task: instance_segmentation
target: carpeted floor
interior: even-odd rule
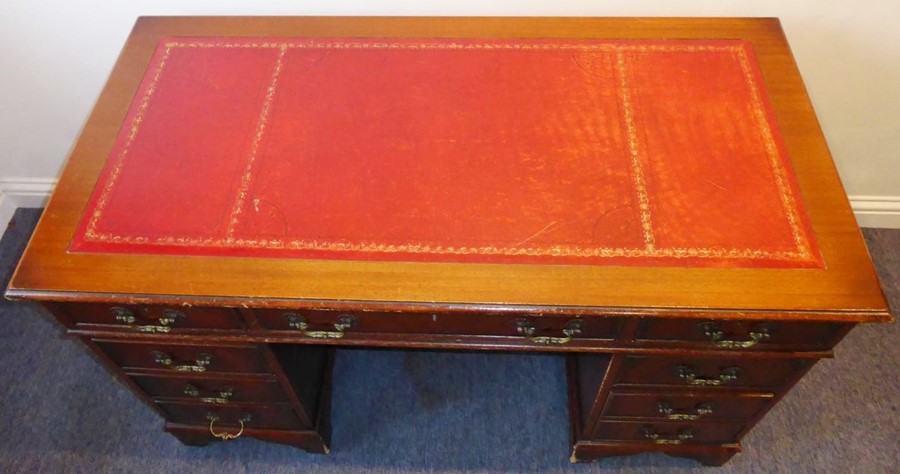
[[[568,463],[568,429],[563,358],[552,355],[457,353],[348,350],[339,352],[335,368],[332,453],[328,456],[309,455],[293,448],[244,439],[197,448],[185,447],[161,430],[162,421],[109,376],[77,342],[64,337],[61,327],[31,304],[0,301],[0,472],[80,472],[341,473],[497,472],[596,473],[717,472],[691,461],[650,454],[579,465]],[[900,415],[898,411],[900,344],[898,324],[857,327],[835,350],[837,358],[820,362],[744,440],[744,450],[720,471],[731,473],[900,473]],[[865,234],[895,314],[900,310],[900,230],[866,229]],[[5,286],[40,212],[19,209],[0,243],[0,282]]]

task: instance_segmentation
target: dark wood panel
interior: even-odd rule
[[[334,350],[326,347],[283,344],[271,344],[269,347],[285,377],[284,381],[296,398],[301,417],[312,423],[319,417],[318,411],[323,403],[322,397],[330,397],[330,386],[328,382],[332,368]]]
[[[127,371],[146,369],[158,370],[168,372],[209,373],[221,372],[226,373],[251,373],[268,374],[271,370],[255,345],[218,346],[190,344],[153,343],[132,341],[126,342],[107,340],[93,340],[97,345],[112,359]]]
[[[68,303],[57,305],[75,325],[100,325],[149,332],[167,332],[185,329],[241,329],[246,327],[240,315],[234,310],[229,308],[187,307],[156,305],[141,305],[90,303]]]
[[[276,343],[331,346],[374,347],[420,349],[550,352],[680,355],[722,357],[735,357],[734,351],[692,349],[666,346],[648,347],[617,340],[591,339],[575,337],[563,344],[559,343],[534,342],[521,335],[510,336],[408,333],[382,333],[345,331],[342,338],[314,338],[299,332],[262,330],[249,330],[245,332],[226,332],[191,334],[191,340],[204,344],[237,343]],[[81,336],[104,339],[136,339],[162,342],[171,340],[171,336],[166,334],[125,333],[120,331],[75,329],[68,332]],[[756,359],[784,358],[827,358],[833,355],[831,351],[813,351],[796,352],[786,348],[778,351],[751,351],[742,353],[741,357]]]
[[[728,320],[685,320],[666,318],[645,318],[640,321],[635,339],[637,341],[689,342],[693,346],[715,349],[738,350],[772,350],[781,347],[789,347],[794,350],[805,349],[821,350],[830,348],[850,329],[850,325],[838,323]]]
[[[602,401],[603,394],[601,389],[604,381],[607,379],[613,357],[607,354],[580,354],[570,357],[570,363],[576,367],[575,374],[577,378],[579,411],[581,415],[581,425],[592,429],[590,417],[599,396]]]
[[[667,385],[683,387],[705,387],[710,389],[729,388],[749,388],[776,389],[786,384],[795,373],[804,369],[811,361],[803,359],[784,359],[756,360],[747,358],[691,357],[672,356],[667,357],[641,356],[627,355],[616,381],[616,385]]]
[[[675,392],[655,391],[640,393],[628,393],[614,390],[609,397],[602,412],[603,418],[639,418],[681,420],[697,420],[750,419],[774,399],[772,393],[744,393],[732,394],[710,391]]]
[[[214,427],[229,428],[227,432],[233,432],[235,427],[239,428],[242,419],[246,428],[279,429],[287,430],[312,428],[303,423],[288,405],[268,405],[214,406],[204,404],[173,402],[158,402],[159,406],[168,414],[167,418],[170,422],[193,425],[209,425],[211,416],[216,418]]]
[[[539,314],[493,313],[415,313],[308,310],[257,309],[252,312],[263,328],[290,331],[297,334],[308,334],[322,338],[337,338],[346,333],[436,334],[511,336],[546,344],[561,344],[564,340],[589,339],[614,340],[619,332],[623,317],[603,317],[581,318],[576,315],[560,316],[543,316]]]
[[[630,422],[601,420],[597,425],[594,435],[594,439],[633,441],[644,442],[650,444],[725,444],[737,441],[737,435],[743,427],[743,423],[702,423],[680,422]]]
[[[288,403],[288,399],[277,381],[273,380],[256,380],[196,378],[186,377],[180,378],[143,375],[135,375],[131,378],[145,391],[153,398],[178,398],[199,401],[209,400],[208,403],[216,404],[238,402],[279,403]]]

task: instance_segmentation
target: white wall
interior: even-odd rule
[[[780,16],[861,225],[900,227],[900,7],[895,0],[678,0],[631,0],[627,1],[569,0],[379,0],[308,0],[304,2],[281,0],[0,0],[0,220],[5,223],[15,205],[36,205],[46,195],[99,92],[137,15],[418,15],[535,16]]]

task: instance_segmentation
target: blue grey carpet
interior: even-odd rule
[[[243,438],[202,448],[186,447],[161,430],[163,421],[109,376],[78,342],[65,337],[60,326],[32,304],[4,301],[0,305],[0,472],[39,472],[346,473],[480,473],[717,472],[692,461],[648,454],[577,465],[568,463],[568,426],[563,358],[555,355],[494,354],[347,350],[338,352],[335,369],[332,453],[327,456],[310,455],[293,448]],[[900,419],[897,409],[900,384],[898,324],[857,327],[836,349],[836,359],[823,361],[744,439],[744,451],[720,470],[729,473],[771,472],[884,473],[900,471]],[[895,312],[900,308],[900,230],[866,230],[866,236]],[[19,210],[0,244],[0,282],[4,285],[34,226],[39,210]]]

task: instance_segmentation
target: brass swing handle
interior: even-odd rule
[[[153,351],[151,354],[156,364],[180,372],[204,372],[212,361],[212,355],[205,353],[201,353],[194,362],[194,364],[176,364],[172,357],[163,352],[157,351]]]
[[[238,432],[233,434],[225,432],[216,432],[214,428],[214,423],[219,420],[219,416],[212,412],[208,412],[206,418],[210,420],[209,429],[210,433],[215,437],[225,441],[238,438],[243,434],[245,423],[251,421],[252,417],[251,414],[244,413],[238,421],[240,425],[240,428]]]
[[[234,389],[231,387],[227,387],[220,391],[215,393],[211,396],[203,396],[199,389],[195,386],[191,384],[187,384],[184,389],[183,393],[188,396],[199,399],[202,403],[224,404],[229,402],[233,397],[235,393]]]
[[[562,330],[564,337],[544,336],[535,336],[536,328],[531,321],[524,319],[518,319],[513,322],[515,325],[518,333],[524,335],[528,341],[536,344],[549,345],[562,345],[571,341],[574,337],[582,332],[583,328],[583,322],[577,319],[569,321]]]
[[[754,346],[760,342],[771,338],[771,331],[769,327],[763,326],[759,326],[753,331],[749,333],[750,339],[742,341],[737,340],[725,339],[725,334],[716,322],[704,322],[699,325],[699,329],[709,338],[711,343],[720,348],[731,349],[737,349],[748,348]]]
[[[357,322],[357,318],[351,315],[344,315],[339,318],[337,322],[333,325],[335,331],[325,330],[318,330],[314,331],[308,330],[309,325],[305,318],[295,313],[285,313],[283,316],[289,328],[301,331],[305,336],[320,339],[339,339],[344,337],[344,331],[350,328]]]
[[[663,438],[656,432],[652,426],[645,426],[642,430],[644,438],[652,441],[656,444],[681,444],[692,439],[694,437],[693,430],[686,428],[679,430],[675,437],[671,438]]]
[[[134,327],[141,332],[160,333],[166,333],[170,332],[175,323],[179,320],[186,319],[186,315],[180,311],[172,309],[165,309],[162,317],[158,318],[159,325],[139,325]],[[133,311],[127,308],[117,306],[109,309],[114,319],[123,324],[131,326],[138,320]]]
[[[698,404],[695,409],[695,413],[676,412],[669,401],[660,401],[657,406],[660,414],[666,415],[667,419],[672,420],[683,420],[692,421],[708,415],[712,415],[714,405],[708,402]]]
[[[677,375],[691,385],[708,386],[720,386],[737,380],[740,372],[739,367],[732,367],[724,369],[721,374],[716,377],[702,377],[697,375],[691,367],[684,365],[679,365],[676,369]]]

